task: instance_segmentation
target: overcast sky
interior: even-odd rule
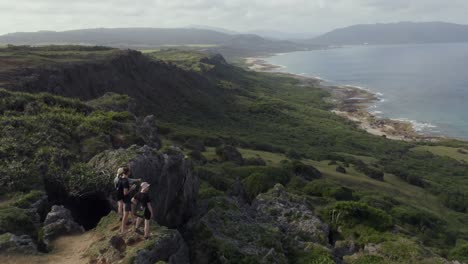
[[[54,30],[63,30],[83,28],[110,27],[183,27],[189,25],[208,25],[240,31],[245,31],[263,29],[293,32],[309,32],[320,33],[336,28],[361,23],[393,22],[400,21],[442,21],[468,24],[468,0],[224,0],[134,0],[130,1],[120,0],[0,0],[0,34],[21,31]]]

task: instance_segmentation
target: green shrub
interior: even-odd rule
[[[12,204],[12,206],[25,209],[29,208],[32,204],[42,198],[45,194],[43,191],[35,190],[34,190],[30,192],[22,195],[15,199],[15,200]]]
[[[201,167],[196,167],[194,172],[198,175],[200,179],[205,181],[215,188],[215,189],[223,191],[223,192],[228,190],[230,186],[234,183],[234,180],[228,178],[211,171],[205,168]]]
[[[368,226],[373,228],[377,230],[386,230],[393,226],[393,222],[391,216],[384,211],[370,206],[366,204],[361,202],[349,201],[344,201],[342,202],[338,202],[324,210],[324,215],[332,224],[337,225],[341,225],[351,227],[359,224]]]
[[[363,173],[367,176],[373,179],[380,180],[378,181],[383,181],[384,179],[384,173],[380,170],[378,170],[374,168],[368,166],[367,164],[360,160],[357,160],[355,163],[356,170]]]
[[[449,252],[449,259],[453,260],[457,260],[463,262],[468,262],[468,242],[460,243],[454,248]]]
[[[291,170],[294,175],[298,176],[310,181],[311,180],[318,179],[322,177],[322,173],[317,169],[311,165],[307,165],[299,161],[294,161],[292,162],[283,164],[283,167],[289,170]]]
[[[212,186],[205,182],[202,182],[202,183],[199,190],[198,197],[200,199],[207,199],[218,196],[223,196],[224,194],[224,192],[218,190],[212,187]]]
[[[362,255],[357,258],[354,259],[350,259],[345,257],[346,263],[353,264],[387,264],[388,262],[384,260],[384,258],[380,256],[370,255]]]
[[[4,208],[0,208],[0,234],[8,232],[18,235],[22,235],[24,234],[29,235],[34,238],[37,238],[37,231],[35,226],[30,217],[24,209],[17,208],[13,207],[6,207]]]
[[[338,184],[324,180],[318,180],[307,183],[303,189],[304,193],[308,195],[322,197],[326,197],[333,198],[337,200],[353,200],[355,199],[353,195],[353,190],[346,187],[339,186]]]
[[[284,171],[279,170],[272,173],[263,172],[257,172],[250,175],[243,181],[248,198],[252,200],[259,194],[267,191],[271,188],[278,183],[285,185],[289,182],[290,178],[290,174]]]
[[[309,245],[308,248],[303,251],[299,252],[296,252],[293,256],[293,263],[300,264],[331,264],[335,263],[330,253],[330,252],[325,249],[315,245]]]
[[[399,206],[392,209],[391,212],[392,216],[402,224],[408,224],[415,227],[420,231],[423,231],[427,229],[437,229],[443,227],[446,223],[445,221],[433,214],[416,208],[405,206]]]

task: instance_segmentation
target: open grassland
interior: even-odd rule
[[[464,148],[460,148],[443,146],[419,146],[412,149],[415,151],[426,151],[430,152],[435,155],[447,157],[455,159],[461,161],[468,162],[468,147]]]

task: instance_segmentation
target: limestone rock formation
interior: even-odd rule
[[[44,229],[44,240],[46,245],[53,239],[58,237],[62,235],[70,234],[83,233],[85,229],[74,221],[70,211],[64,207],[60,206],[54,205],[49,213],[48,213],[44,222],[43,231]]]
[[[139,251],[135,257],[134,262],[136,264],[152,264],[165,259],[168,264],[184,264],[189,263],[189,250],[185,242],[179,232],[175,231],[171,231],[163,234],[158,238],[150,248],[144,249]]]
[[[106,151],[94,157],[89,163],[94,170],[104,175],[113,175],[117,169],[122,166],[128,165],[132,174],[131,177],[135,178],[139,178],[151,184],[151,186],[149,194],[154,208],[156,212],[155,219],[159,224],[171,227],[178,227],[185,223],[194,212],[196,205],[196,201],[199,185],[198,177],[192,173],[192,169],[190,161],[185,159],[185,155],[177,150],[173,149],[164,154],[148,146],[141,147],[133,146],[125,149]],[[109,194],[113,191],[109,189]]]
[[[139,126],[137,130],[137,132],[140,136],[145,142],[148,146],[159,149],[162,145],[161,141],[158,136],[158,131],[156,125],[156,120],[154,115],[150,115],[145,117],[141,120],[139,120]]]
[[[160,226],[151,221],[150,228],[150,236],[148,240],[145,240],[142,235],[132,231],[120,235],[119,228],[120,224],[117,213],[113,212],[101,219],[94,232],[100,239],[93,242],[85,253],[91,263],[124,263],[147,264],[152,264],[160,261],[171,264],[189,264],[189,253],[188,248],[184,240],[178,231]]]
[[[37,246],[33,239],[30,236],[26,235],[17,236],[13,234],[9,233],[4,234],[0,235],[0,254],[3,253],[29,254],[37,254]]]
[[[293,254],[308,254],[313,251],[318,253],[317,247],[329,259],[331,259],[331,246],[328,242],[329,227],[315,215],[312,208],[302,198],[288,193],[283,186],[278,184],[267,193],[258,195],[251,205],[233,198],[217,197],[211,199],[200,204],[201,215],[190,222],[188,228],[193,236],[189,240],[192,256],[196,263],[205,263],[222,262],[224,258],[232,261],[236,260],[240,262],[249,260],[259,263],[288,263],[288,258]],[[203,209],[203,203],[207,203],[207,209]]]
[[[310,207],[303,198],[289,194],[282,185],[278,184],[268,192],[257,196],[252,205],[257,215],[257,219],[262,222],[271,223],[278,227],[285,232],[285,236],[290,237],[298,237],[295,241],[296,246],[303,246],[304,243],[309,242],[317,243],[323,245],[327,245],[328,241],[329,227],[317,217]]]

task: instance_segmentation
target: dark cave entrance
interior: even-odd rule
[[[85,194],[78,197],[71,197],[67,202],[66,207],[71,210],[74,220],[85,228],[85,230],[89,230],[97,226],[102,217],[107,216],[113,208],[110,201],[107,198],[104,193],[92,193],[88,194]]]

